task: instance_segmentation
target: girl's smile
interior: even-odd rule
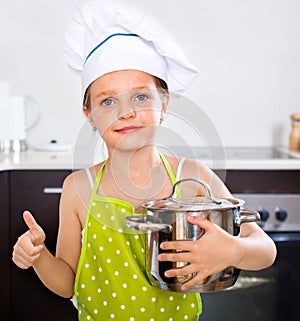
[[[118,129],[115,130],[115,131],[121,134],[127,134],[137,131],[143,127],[141,126],[128,126]]]

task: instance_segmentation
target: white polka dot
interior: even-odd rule
[[[173,321],[173,318],[172,317],[167,320],[169,321]]]
[[[134,301],[136,300],[136,296],[131,296],[131,300]]]
[[[152,302],[156,302],[156,297],[152,297],[151,300]]]
[[[99,267],[98,270],[100,273],[103,271],[102,267]]]
[[[87,317],[87,320],[91,320],[91,318],[89,314]]]
[[[112,294],[112,297],[116,297],[117,295],[116,291],[115,293],[114,291]]]
[[[98,288],[97,291],[99,293],[101,293],[102,289],[101,291],[101,288]]]
[[[130,246],[130,242],[128,241],[126,241],[126,243],[129,247]]]
[[[115,317],[114,313],[113,315],[112,313],[110,316],[111,319],[114,319]]]
[[[91,247],[91,243],[88,242],[87,245],[88,249],[89,248]]]
[[[110,236],[108,239],[108,243],[109,241],[111,243],[113,240]]]
[[[118,231],[119,233],[123,233],[123,229],[121,228],[119,228]]]
[[[114,218],[116,217],[112,216],[110,217],[111,221],[114,221],[116,219]]]
[[[143,307],[141,307],[140,310],[141,312],[145,312],[147,310]]]
[[[103,245],[102,247],[101,245],[99,248],[99,251],[103,251],[104,249]]]
[[[161,313],[165,312],[165,308],[161,307],[163,308],[160,308],[160,312],[163,312]]]
[[[106,261],[108,264],[111,263],[111,259],[109,258],[107,259],[106,260]]]
[[[123,288],[127,288],[128,285],[125,283],[123,283],[122,286]]]
[[[188,315],[185,315],[184,318],[186,320],[188,320]]]
[[[105,280],[105,284],[108,285],[109,284],[109,280]]]
[[[148,321],[154,321],[156,320],[152,318]]]
[[[180,310],[180,306],[176,306],[176,310],[179,311]]]
[[[188,296],[184,293],[183,296],[184,299]]]
[[[92,225],[90,221],[88,224],[88,227],[91,227]]]
[[[107,306],[108,302],[107,304],[107,301],[103,301],[103,305],[106,306]]]
[[[171,295],[169,298],[169,301],[173,301],[174,299],[173,295],[172,297]]]
[[[133,279],[137,279],[139,277],[135,274],[131,277],[133,277]]]
[[[94,309],[94,313],[97,314],[98,314],[98,310],[96,309]]]
[[[124,262],[124,266],[127,267],[129,266],[128,262]]]
[[[96,203],[94,202],[92,202],[92,206],[96,206]]]
[[[195,303],[191,303],[191,307],[194,308],[195,307]]]
[[[97,218],[100,218],[101,216],[100,212],[99,214],[98,212],[96,215]]]
[[[126,306],[124,305],[122,305],[120,306],[121,310],[125,310]]]
[[[144,253],[145,251],[145,249],[143,248],[141,248],[141,252]]]
[[[133,321],[136,320],[132,317],[131,316],[129,320],[131,321]]]
[[[143,286],[142,289],[142,291],[147,291],[147,287],[145,286]]]
[[[97,278],[93,275],[91,278],[93,281]]]
[[[92,299],[89,295],[89,297],[87,297],[87,299],[89,302],[93,300]]]
[[[93,258],[95,261],[97,258],[97,257],[94,253]]]
[[[89,264],[87,262],[85,265],[85,268],[89,268]]]
[[[119,271],[115,271],[114,274],[116,276],[120,275],[119,274]]]
[[[139,235],[136,234],[134,237],[135,239],[139,239]]]
[[[116,255],[117,253],[119,255],[121,252],[118,248],[116,251]]]
[[[85,288],[85,284],[81,284],[81,288]]]
[[[106,224],[105,226],[104,224],[102,227],[102,230],[106,230],[107,228]]]
[[[93,239],[96,239],[97,237],[97,235],[95,234],[93,234]]]
[[[123,208],[121,210],[122,213],[125,213],[126,210]]]
[[[108,202],[105,206],[107,210],[109,206],[109,205]]]

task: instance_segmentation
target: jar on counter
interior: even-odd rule
[[[289,138],[289,149],[292,151],[299,151],[300,149],[300,132],[299,128],[300,124],[300,113],[291,114],[291,116],[290,117],[292,121],[292,127]]]

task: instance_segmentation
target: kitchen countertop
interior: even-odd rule
[[[208,166],[213,169],[254,170],[300,170],[300,153],[296,152],[291,152],[284,148],[272,149],[272,153],[275,151],[281,153],[281,158],[277,157],[269,158],[267,156],[271,149],[257,148],[252,149],[253,153],[249,154],[249,149],[247,149],[247,154],[243,153],[243,149],[233,148],[225,149],[225,156],[224,154],[224,150],[221,158],[214,160],[208,158],[206,153],[202,153],[204,149],[199,149],[192,153],[187,153],[179,147],[177,155],[184,155],[188,157],[193,157],[201,159]],[[25,151],[12,153],[0,153],[0,171],[11,170],[44,169],[60,169],[75,170],[83,167],[87,167],[93,165],[87,163],[76,161],[74,155],[74,151],[72,150],[66,152],[56,151],[38,151],[31,149]]]

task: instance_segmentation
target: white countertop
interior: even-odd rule
[[[69,170],[78,169],[84,167],[90,166],[93,164],[79,165],[79,161],[74,161],[74,154],[72,150],[65,152],[51,152],[31,150],[12,153],[0,153],[0,171],[11,170],[42,169],[65,169]],[[242,170],[246,169],[253,170],[300,170],[300,153],[293,153],[284,148],[280,151],[286,152],[292,158],[280,159],[256,159],[252,157],[251,159],[226,159],[222,161],[215,161],[204,159],[201,160],[212,169],[231,169]]]

